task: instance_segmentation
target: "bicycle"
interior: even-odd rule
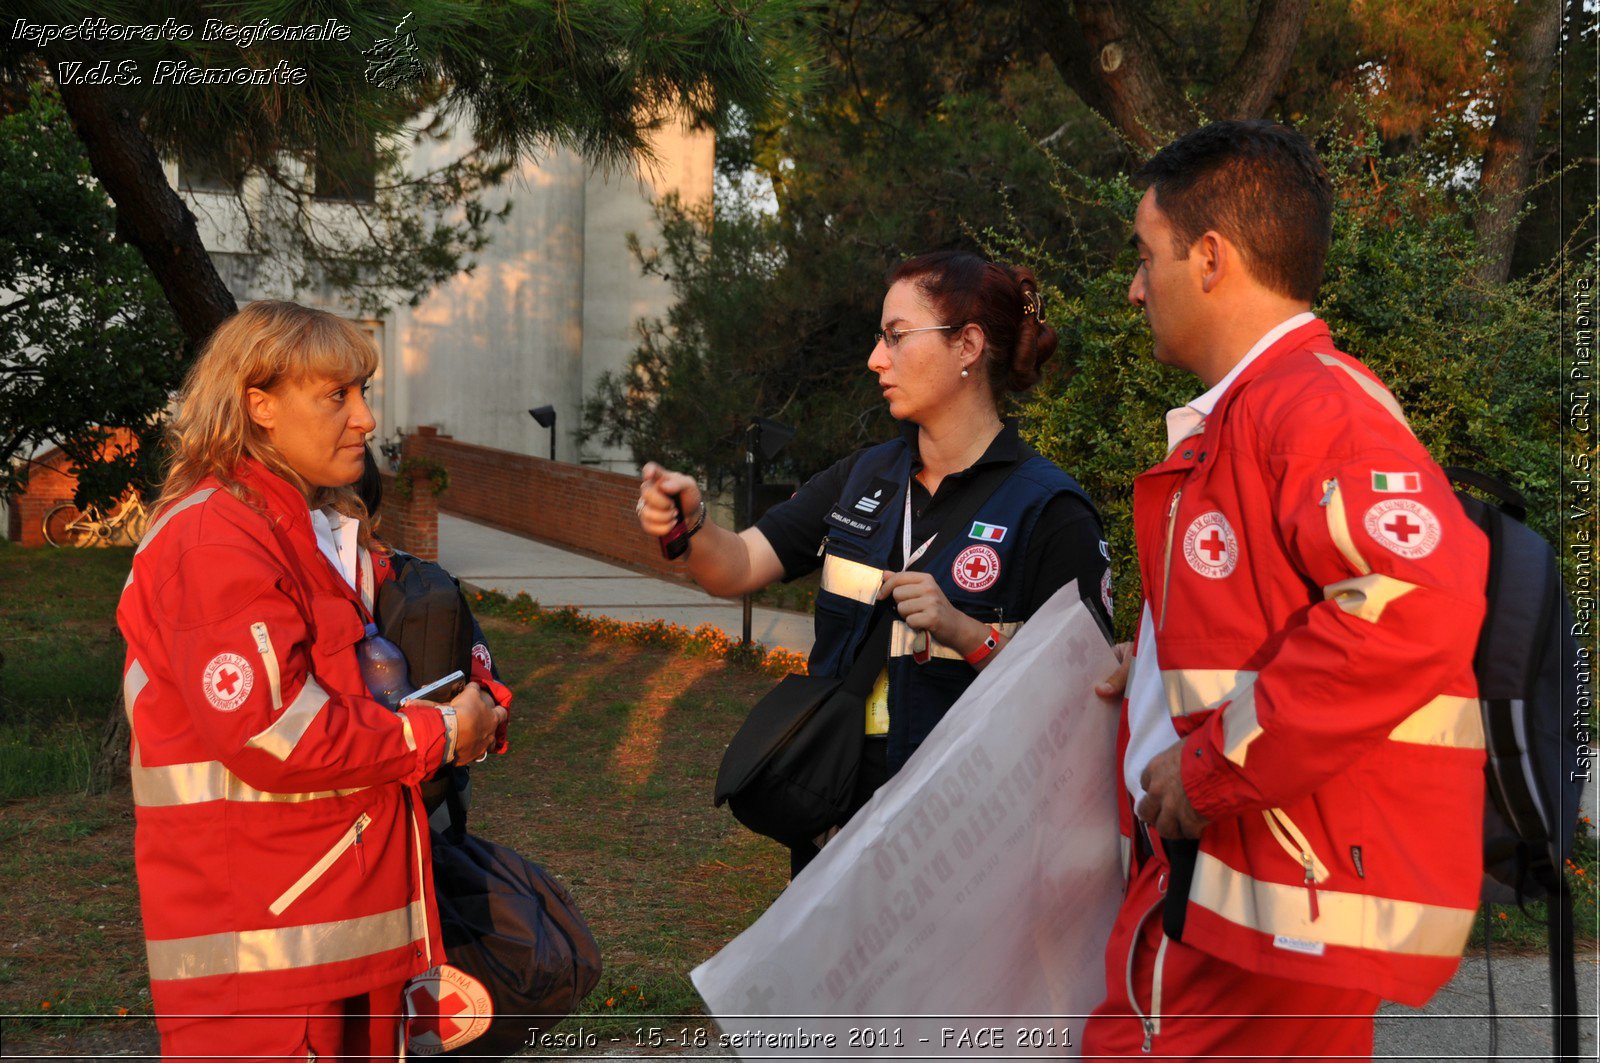
[[[132,545],[138,545],[149,526],[149,512],[140,496],[134,491],[126,497],[109,517],[104,516],[98,507],[92,505],[82,511],[73,503],[63,503],[48,510],[43,521],[43,534],[46,542],[55,547],[77,547],[106,546],[125,542]]]

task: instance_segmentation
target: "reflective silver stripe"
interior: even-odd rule
[[[196,762],[147,768],[141,764],[138,746],[134,744],[131,773],[134,804],[139,807],[152,808],[194,804],[223,800],[246,802],[299,803],[345,796],[360,792],[368,787],[296,793],[277,793],[259,790],[246,784],[217,761]]]
[[[1228,760],[1240,766],[1244,766],[1249,745],[1263,733],[1257,718],[1254,688],[1253,684],[1244,689],[1222,712],[1223,751]]]
[[[1362,391],[1372,398],[1402,425],[1409,429],[1409,425],[1402,409],[1390,391],[1373,379],[1368,377],[1350,365],[1331,355],[1318,353],[1317,358],[1325,365],[1339,369],[1348,375]]]
[[[1306,887],[1261,881],[1234,870],[1211,854],[1202,851],[1198,857],[1189,899],[1233,923],[1259,932],[1340,947],[1370,949],[1409,955],[1449,957],[1459,956],[1475,917],[1475,908],[1457,908],[1320,889],[1316,893],[1320,917],[1311,921]]]
[[[282,708],[282,695],[280,670],[274,647],[271,642],[270,636],[265,622],[256,622],[251,624],[251,632],[255,639],[258,652],[262,658],[269,683],[273,712]]]
[[[859,602],[868,603],[875,601],[886,573],[882,569],[829,554],[825,557],[821,579],[821,589],[828,592]]]
[[[1391,741],[1466,749],[1484,749],[1485,745],[1480,704],[1476,698],[1451,695],[1439,695],[1413,713],[1387,735]]]
[[[216,488],[207,488],[195,492],[167,508],[160,517],[146,532],[135,552],[139,553],[146,549],[172,518],[187,508],[202,503],[215,492]]]
[[[1329,533],[1334,545],[1358,572],[1365,575],[1373,571],[1357,548],[1349,532],[1345,508],[1337,479],[1331,479],[1324,484],[1325,498],[1323,505],[1326,510]]]
[[[136,658],[129,666],[124,676],[123,685],[123,696],[124,710],[130,724],[132,723],[133,711],[136,700],[148,683],[148,677],[140,662]]]
[[[912,643],[917,632],[902,621],[896,620],[892,628],[888,657],[909,656],[912,652]],[[930,656],[945,659],[964,660],[964,655],[952,648],[941,643],[929,636],[928,640]],[[1020,622],[1009,622],[995,625],[1009,641],[1024,625]]]
[[[328,704],[329,696],[309,674],[298,696],[271,725],[248,740],[245,747],[259,749],[282,761],[287,760],[304,734],[318,714]]]
[[[1369,573],[1362,576],[1336,582],[1323,588],[1324,598],[1334,600],[1344,612],[1372,623],[1378,622],[1388,605],[1416,589],[1416,585],[1377,573]]]
[[[151,981],[173,981],[222,975],[285,971],[322,964],[363,959],[419,941],[425,924],[425,910],[420,898],[404,907],[372,915],[303,926],[220,933],[179,939],[146,941]]]
[[[1161,671],[1160,675],[1171,715],[1177,717],[1214,709],[1222,703],[1237,697],[1243,690],[1255,682],[1258,675],[1256,671],[1223,669],[1174,669]]]

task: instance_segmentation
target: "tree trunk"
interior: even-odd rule
[[[1559,47],[1562,18],[1562,0],[1521,0],[1513,12],[1508,30],[1507,67],[1495,110],[1496,114],[1482,162],[1478,208],[1473,221],[1483,259],[1478,278],[1485,282],[1504,282],[1509,276],[1520,211],[1524,205],[1542,108]]]
[[[104,792],[129,784],[131,732],[120,689],[102,734],[99,752],[91,769],[90,792]]]
[[[95,175],[117,207],[118,235],[137,248],[161,286],[179,325],[195,347],[205,340],[218,325],[237,310],[236,302],[216,271],[201,240],[194,215],[166,179],[160,159],[140,127],[138,116],[115,88],[63,84],[57,74],[61,97],[83,144]]]
[[[1218,118],[1253,119],[1263,115],[1288,71],[1310,7],[1310,0],[1262,0],[1242,54],[1228,76],[1207,99],[1207,109]]]
[[[1230,74],[1197,109],[1166,74],[1160,57],[1133,17],[1138,6],[1119,0],[1030,0],[1031,16],[1064,83],[1135,146],[1151,153],[1175,135],[1195,129],[1210,115],[1225,118],[1258,118],[1264,113],[1288,70],[1311,0],[1261,0],[1249,37]]]

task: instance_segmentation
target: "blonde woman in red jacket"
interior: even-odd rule
[[[405,981],[445,960],[431,885],[428,832],[416,785],[446,762],[470,763],[491,745],[506,715],[473,684],[448,705],[414,703],[392,713],[368,694],[357,659],[373,592],[366,515],[350,487],[362,473],[365,437],[375,425],[362,393],[377,356],[358,328],[332,315],[279,301],[251,304],[217,329],[189,374],[173,426],[174,462],[119,605],[118,620],[129,647],[123,686],[131,721],[137,869],[153,999],[164,1055],[240,1059],[351,1055],[397,1058]]]

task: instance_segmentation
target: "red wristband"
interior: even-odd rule
[[[964,657],[965,662],[972,666],[976,666],[994,652],[998,645],[1001,634],[996,626],[991,625],[988,634],[980,645]]]

